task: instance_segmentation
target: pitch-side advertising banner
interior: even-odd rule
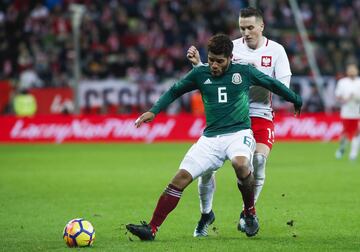
[[[202,133],[205,126],[205,117],[197,117],[187,114],[183,114],[175,116],[167,116],[164,114],[159,114],[154,122],[142,125],[140,128],[135,128],[134,123],[136,116],[79,116],[81,117],[61,115],[39,116],[31,118],[19,118],[10,116],[0,117],[0,142],[54,142],[58,143],[67,142],[104,142],[108,141],[127,142],[185,141],[190,141],[194,142]],[[328,141],[337,139],[342,131],[342,125],[338,115],[312,114],[296,118],[290,115],[284,116],[276,116],[275,140],[315,140]]]
[[[58,114],[64,113],[64,111],[73,111],[73,96],[71,88],[43,88],[39,89],[35,88],[29,91],[34,95],[37,102],[37,115],[41,115]]]

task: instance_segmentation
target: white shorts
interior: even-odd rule
[[[209,137],[201,136],[197,142],[189,149],[181,163],[179,169],[183,169],[189,172],[194,180],[198,177],[210,172],[218,170],[224,163],[227,159],[231,160],[235,157],[240,156],[246,157],[251,163],[256,144],[251,129],[246,129],[233,133],[221,135],[214,137]]]

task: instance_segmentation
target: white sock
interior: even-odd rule
[[[358,152],[359,151],[360,139],[358,135],[357,137],[353,137],[352,141],[351,142],[351,147],[350,151],[349,158],[353,160],[357,158]]]
[[[347,140],[346,137],[341,137],[340,141],[339,150],[339,151],[344,152],[347,144]]]
[[[254,199],[256,204],[257,199],[258,199],[263,187],[265,179],[265,168],[267,159],[266,156],[260,153],[255,153],[253,157],[254,176],[255,180],[255,182]]]
[[[215,184],[215,177],[214,173],[209,173],[199,177],[198,183],[198,187],[200,202],[200,210],[202,214],[204,214],[209,213],[212,209],[212,203],[216,185]]]

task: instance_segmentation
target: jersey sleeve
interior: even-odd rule
[[[285,76],[281,78],[276,79],[278,80],[284,84],[285,86],[289,88],[290,86],[291,76]]]
[[[287,101],[292,102],[295,106],[300,107],[302,106],[302,101],[301,97],[294,92],[279,81],[263,73],[250,65],[248,65],[249,73],[250,85],[255,85],[260,86],[282,97]]]
[[[274,77],[279,80],[287,76],[291,76],[292,75],[288,58],[284,48],[281,46],[280,46],[278,51],[279,55],[275,63],[275,70],[274,68],[275,75]],[[284,83],[285,85],[287,84],[285,83]],[[286,86],[289,87],[289,85]]]
[[[163,110],[175,100],[182,95],[193,90],[197,89],[196,80],[196,69],[198,68],[193,68],[188,74],[173,85],[170,89],[165,92],[153,106],[149,111],[155,114],[157,114]]]
[[[200,60],[196,65],[192,64],[192,65],[194,68],[197,67],[204,65],[202,61]]]

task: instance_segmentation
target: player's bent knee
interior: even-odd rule
[[[187,171],[183,169],[180,169],[172,180],[171,183],[173,185],[178,188],[178,189],[183,190],[191,183],[193,179],[191,174]]]
[[[239,170],[248,169],[250,168],[250,163],[248,158],[246,157],[240,156],[242,157],[236,157],[231,160],[233,168],[236,170],[241,169]]]
[[[267,159],[265,155],[260,153],[255,153],[253,157],[253,158],[254,176],[256,180],[265,180],[265,168]]]
[[[248,158],[244,157],[237,157],[233,159],[232,160],[232,165],[235,171],[238,178],[238,179],[242,179],[248,176],[251,170],[250,167],[250,163]]]

